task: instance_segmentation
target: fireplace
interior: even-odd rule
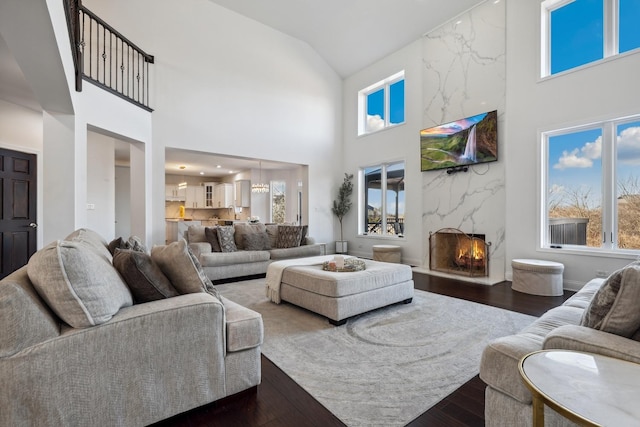
[[[430,232],[429,239],[429,267],[431,270],[460,275],[473,277],[477,276],[482,277],[489,275],[489,247],[491,243],[485,241],[485,236],[481,234],[466,234],[458,229],[448,228],[443,228],[434,233]]]

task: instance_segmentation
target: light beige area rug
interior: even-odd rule
[[[278,305],[265,298],[264,279],[217,285],[222,295],[262,314],[266,333],[262,353],[348,426],[403,426],[410,422],[477,374],[483,348],[491,339],[515,333],[531,323],[534,317],[480,304],[417,290],[412,303],[394,305],[349,319],[345,325],[334,328],[325,318],[287,303]]]

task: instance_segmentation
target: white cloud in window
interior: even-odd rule
[[[640,164],[640,127],[629,127],[621,132],[617,139],[617,147],[618,157],[624,164]]]
[[[385,123],[383,119],[378,115],[367,115],[367,122],[366,129],[370,132],[371,132],[383,129],[385,127]]]
[[[588,168],[593,166],[593,160],[599,159],[601,157],[602,143],[602,138],[598,137],[595,142],[586,142],[582,148],[576,148],[571,151],[564,151],[558,161],[552,168],[562,170],[570,168]]]
[[[552,184],[550,188],[549,189],[549,193],[552,194],[559,194],[564,192],[565,188],[564,186],[556,184]]]

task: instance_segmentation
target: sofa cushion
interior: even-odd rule
[[[268,250],[271,249],[269,237],[266,232],[259,233],[251,233],[243,235],[243,245],[245,250],[250,251]]]
[[[83,242],[85,243],[98,254],[104,257],[111,263],[112,257],[110,250],[109,252],[108,243],[98,233],[92,230],[84,228],[80,228],[68,235],[64,240],[68,241]]]
[[[624,268],[612,273],[602,285],[585,311],[581,320],[581,325],[626,337],[631,337],[640,327],[640,311],[638,307],[640,303],[640,262],[634,262]]]
[[[206,227],[205,230],[206,241],[210,244],[213,252],[222,252],[219,241],[218,234],[218,227]]]
[[[299,258],[323,255],[323,246],[319,245],[303,245],[298,247],[277,249],[270,249],[270,255],[272,261],[292,258]]]
[[[72,327],[79,328],[97,325],[107,321],[122,308],[133,304],[132,294],[116,270],[105,256],[91,249],[91,244],[80,241],[59,241],[51,244],[35,253],[28,262],[27,269],[29,277],[37,291],[55,313]],[[104,250],[108,253],[105,245]]]
[[[218,227],[217,231],[219,243],[221,248],[221,252],[233,252],[237,251],[237,247],[235,243],[234,236],[234,226],[222,226]]]
[[[185,240],[181,239],[166,246],[154,246],[151,251],[151,258],[155,261],[177,291],[182,294],[201,292],[207,292],[219,299],[219,294],[205,274],[200,263],[190,250]]]
[[[217,267],[256,263],[261,262],[268,262],[270,259],[270,251],[235,251],[237,252],[205,253],[201,253],[200,260],[203,267]]]
[[[242,250],[246,249],[244,243],[244,236],[252,234],[257,234],[266,233],[266,228],[264,224],[260,223],[255,224],[241,223],[236,223],[234,226],[234,234],[236,246],[238,250]]]
[[[206,227],[199,225],[190,225],[187,229],[187,239],[189,243],[206,242],[208,241],[206,237],[205,231]]]
[[[169,280],[146,252],[137,251],[130,249],[116,249],[113,259],[113,264],[124,279],[133,295],[135,303],[142,303],[177,296],[179,294]]]
[[[263,325],[262,316],[258,313],[225,298],[221,296],[225,309],[226,330],[227,338],[227,351],[231,352],[243,350],[256,347],[261,345],[263,341]]]
[[[59,336],[60,330],[57,319],[39,296],[29,280],[26,268],[22,268],[3,279],[0,283],[0,325],[2,325],[2,332],[0,336],[0,358],[10,356],[28,347]]]
[[[300,245],[302,237],[302,226],[288,225],[278,225],[278,234],[275,248],[288,248],[301,246]]]

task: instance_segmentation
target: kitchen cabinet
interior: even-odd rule
[[[200,185],[187,186],[186,192],[185,207],[188,208],[205,208],[205,200],[204,195],[205,191],[204,186]]]
[[[203,182],[204,198],[204,207],[207,208],[214,208],[214,199],[215,197],[214,192],[215,186],[219,183],[211,182],[205,182],[204,184]]]
[[[168,184],[170,185],[165,185],[165,201],[184,201],[186,198],[186,188],[179,188],[178,185],[174,185]]]
[[[214,208],[227,208],[234,204],[234,188],[233,184],[227,183],[218,183],[214,188]]]
[[[235,200],[234,205],[237,207],[250,207],[251,198],[250,187],[250,180],[239,180],[235,182]]]

